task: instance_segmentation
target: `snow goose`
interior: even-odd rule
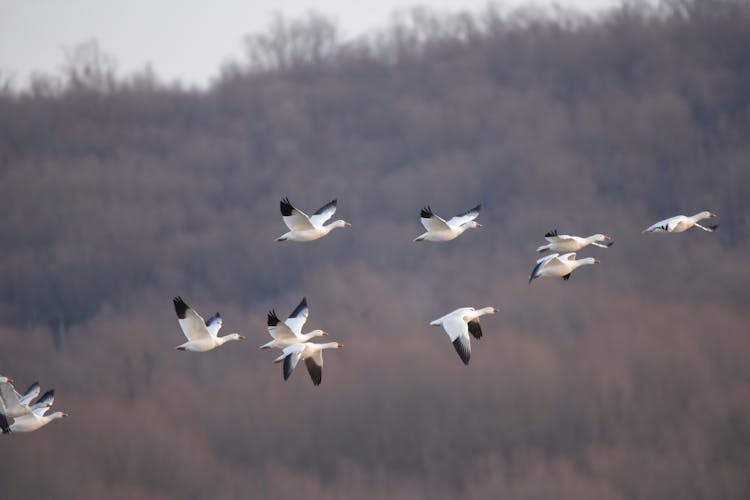
[[[34,409],[31,413],[14,419],[14,422],[2,433],[17,432],[31,432],[37,430],[42,427],[59,418],[64,418],[68,416],[66,413],[58,411],[47,416],[46,413],[49,409],[49,407],[42,407]]]
[[[285,321],[280,321],[274,310],[270,311],[267,316],[267,322],[268,332],[273,339],[269,342],[258,347],[261,349],[276,348],[282,349],[293,344],[306,342],[315,337],[322,336],[327,336],[328,334],[322,330],[314,330],[305,334],[301,333],[302,328],[306,321],[309,314],[309,310],[306,299],[304,298]]]
[[[245,337],[237,333],[232,333],[222,337],[218,337],[218,332],[222,325],[222,321],[218,312],[207,321],[204,321],[202,317],[184,302],[182,298],[178,296],[173,299],[173,301],[179,324],[184,334],[188,341],[176,347],[175,349],[198,352],[203,352],[211,350],[229,341],[238,340],[244,340]]]
[[[540,247],[535,250],[541,254],[547,251],[558,252],[575,252],[589,245],[605,248],[612,246],[614,242],[611,237],[603,234],[595,234],[588,237],[583,237],[567,235],[559,235],[556,229],[545,234],[545,238],[549,243]]]
[[[432,209],[428,206],[422,209],[420,213],[421,222],[427,231],[413,240],[416,242],[425,241],[449,241],[454,239],[461,235],[466,229],[482,227],[475,220],[478,216],[481,209],[481,204],[463,213],[457,215],[447,221],[432,212]]]
[[[678,215],[658,222],[643,230],[641,234],[656,233],[681,233],[695,226],[707,232],[714,232],[719,226],[719,224],[704,226],[697,222],[705,219],[714,218],[718,216],[710,211],[704,211],[689,217],[682,215]]]
[[[322,373],[323,361],[322,352],[326,349],[335,349],[342,348],[343,344],[336,342],[317,344],[310,342],[303,342],[290,345],[282,349],[282,355],[277,358],[273,363],[281,363],[283,360],[283,376],[285,381],[289,378],[300,360],[304,360],[313,383],[316,386],[320,385],[322,380]]]
[[[38,396],[41,391],[38,383],[33,383],[22,396],[19,394],[8,378],[2,377],[0,380],[0,412],[7,417],[15,418],[29,414],[35,409],[47,407],[52,405],[54,401],[54,390],[49,390],[36,402],[31,405],[31,401]],[[1,379],[5,379],[4,383]]]
[[[599,260],[592,258],[587,258],[576,260],[576,252],[562,254],[554,253],[538,260],[536,265],[533,270],[529,279],[529,285],[534,278],[549,276],[552,277],[561,277],[567,281],[574,270],[584,265],[595,264],[601,263]]]
[[[479,340],[482,336],[482,331],[478,318],[483,315],[496,313],[499,309],[492,307],[486,307],[478,310],[472,307],[465,307],[454,310],[450,313],[431,322],[430,325],[435,326],[442,326],[449,337],[457,353],[466,366],[469,364],[471,354],[470,335]]]
[[[319,209],[311,216],[308,215],[292,206],[288,198],[283,198],[280,203],[280,208],[284,222],[290,230],[275,240],[278,241],[294,241],[298,242],[315,240],[326,235],[335,228],[352,226],[344,220],[337,220],[325,226],[323,224],[331,218],[335,212],[337,207],[337,199],[333,200]]]

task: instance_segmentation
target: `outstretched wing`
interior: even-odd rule
[[[432,212],[431,208],[428,206],[421,210],[420,215],[422,224],[427,231],[433,232],[446,231],[450,230],[450,228],[444,219],[443,219]]]
[[[322,380],[322,368],[323,364],[322,349],[321,351],[317,351],[311,356],[305,359],[305,363],[310,376],[315,386],[320,385]]]
[[[23,395],[19,400],[19,403],[24,406],[28,406],[34,398],[35,398],[40,394],[41,390],[40,386],[38,382],[34,382],[26,391]]]
[[[305,348],[305,344],[294,344],[285,348],[281,351],[287,356],[284,357],[283,370],[284,381],[288,379],[297,365]]]
[[[337,200],[335,199],[330,202],[319,209],[309,218],[310,223],[314,226],[321,227],[325,222],[331,218],[336,211],[337,205]]]
[[[274,310],[271,310],[267,316],[267,326],[269,334],[271,337],[278,341],[297,341],[298,339],[290,327],[284,322],[280,320]]]
[[[186,338],[190,341],[198,340],[198,339],[210,337],[210,334],[202,317],[186,304],[180,296],[173,298],[173,302],[180,326]]]
[[[540,271],[545,267],[553,265],[557,265],[561,264],[558,258],[560,253],[554,253],[537,260],[536,266],[532,270],[529,280],[529,284],[535,278],[539,275]]]
[[[284,222],[291,231],[300,231],[314,229],[312,224],[308,215],[292,206],[288,198],[283,198],[280,203],[280,209]]]
[[[0,399],[2,403],[2,407],[7,408],[14,408],[20,404],[20,397],[12,384],[8,381],[4,382],[0,382]]]
[[[52,406],[54,402],[54,398],[55,392],[53,388],[44,393],[41,398],[34,403],[33,407],[43,407],[41,406],[47,407]]]
[[[303,327],[309,315],[309,310],[306,299],[304,297],[299,304],[290,315],[285,322],[288,327],[297,335],[301,335]]]
[[[454,315],[444,320],[442,324],[454,347],[459,356],[466,365],[468,365],[471,355],[471,348],[467,322],[457,315]]]
[[[206,328],[211,336],[216,337],[218,333],[222,326],[223,321],[218,311],[214,316],[205,321]]]
[[[471,320],[467,323],[468,331],[474,338],[479,339],[482,337],[482,333],[481,326],[478,319]]]
[[[455,216],[446,222],[450,227],[457,227],[465,223],[477,218],[481,209],[481,203],[473,208]]]

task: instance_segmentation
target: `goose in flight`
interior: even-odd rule
[[[587,258],[576,260],[576,253],[573,252],[564,254],[554,253],[542,258],[538,260],[536,265],[533,270],[529,279],[529,285],[534,278],[549,276],[552,277],[561,277],[567,281],[574,270],[584,265],[595,264],[601,263],[598,259],[591,258]]]
[[[38,397],[41,390],[39,384],[34,382],[22,396],[18,393],[9,378],[5,377],[0,377],[0,412],[7,417],[12,418],[20,417],[28,414],[37,409],[51,406],[54,401],[54,390],[50,390],[44,393],[33,405],[31,401]]]
[[[273,339],[269,342],[258,347],[261,349],[276,348],[282,349],[290,345],[297,343],[303,343],[308,341],[315,337],[322,336],[328,336],[327,332],[318,329],[305,334],[301,334],[302,328],[306,321],[309,314],[309,310],[306,299],[304,298],[285,321],[280,321],[274,310],[270,311],[267,316],[267,322],[268,332]]]
[[[68,416],[66,413],[58,411],[49,415],[45,415],[50,408],[47,406],[34,409],[31,413],[15,418],[13,423],[7,426],[7,422],[0,422],[0,424],[5,424],[5,428],[3,429],[3,433],[18,432],[31,432],[37,430],[42,427],[59,418],[64,418]]]
[[[695,226],[707,232],[713,232],[720,226],[717,224],[704,226],[698,223],[700,221],[704,219],[708,219],[717,217],[717,215],[709,211],[704,211],[689,217],[682,215],[678,215],[658,222],[643,230],[641,234],[656,233],[681,233]]]
[[[496,313],[499,309],[492,307],[486,307],[478,310],[472,307],[463,307],[456,310],[429,323],[433,326],[442,326],[452,343],[459,356],[466,366],[469,364],[471,355],[470,334],[476,339],[482,338],[482,331],[478,318],[483,315]]]
[[[277,238],[276,241],[296,241],[298,242],[315,240],[326,235],[335,228],[352,226],[351,224],[343,220],[337,220],[325,226],[323,224],[331,218],[335,212],[337,207],[337,199],[333,200],[319,209],[311,216],[308,215],[292,206],[288,198],[283,198],[280,203],[280,208],[284,223],[286,224],[290,231]]]
[[[605,248],[612,246],[614,242],[611,237],[603,234],[595,234],[588,237],[583,237],[567,235],[559,235],[556,229],[545,234],[545,238],[549,244],[541,246],[535,250],[539,253],[543,253],[547,251],[558,252],[575,252],[589,245]]]
[[[173,299],[173,301],[179,324],[184,334],[188,341],[176,347],[176,349],[198,352],[203,352],[211,350],[229,341],[238,340],[245,340],[245,337],[237,333],[232,333],[226,336],[218,337],[218,333],[222,325],[222,320],[218,312],[206,321],[178,296]]]
[[[481,204],[467,211],[457,215],[447,221],[432,212],[429,206],[423,208],[420,213],[421,222],[427,231],[413,240],[416,242],[425,241],[449,241],[454,239],[461,235],[466,229],[482,227],[475,220],[478,216],[481,209]]]
[[[289,378],[300,360],[304,360],[314,386],[321,385],[322,377],[323,357],[322,352],[326,349],[335,349],[342,348],[343,344],[336,342],[317,344],[310,342],[303,342],[290,345],[282,349],[282,355],[277,358],[273,363],[281,363],[283,360],[283,376],[285,381]]]

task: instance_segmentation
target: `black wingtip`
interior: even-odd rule
[[[175,309],[178,319],[186,319],[186,312],[189,307],[179,295],[173,299]]]
[[[291,215],[294,208],[287,197],[286,197],[281,200],[280,205],[280,210],[282,214],[282,216],[289,216]]]
[[[279,322],[279,318],[275,312],[275,310],[272,310],[268,312],[267,317],[267,325],[270,327],[276,326]]]
[[[481,339],[483,334],[482,333],[481,326],[478,320],[472,320],[467,323],[469,333],[476,339]]]
[[[706,226],[712,231],[716,231],[720,226],[720,224],[718,222],[717,224]]]
[[[572,273],[569,273],[563,276],[562,277],[562,278],[564,281],[568,281],[570,278]]]
[[[558,233],[557,229],[553,229],[553,230],[546,233],[545,236],[546,237],[553,237],[558,235]]]
[[[460,338],[456,338],[453,342],[453,346],[461,359],[464,363],[464,364],[468,366],[470,360],[471,354],[469,350],[465,349],[463,345],[460,341]]]
[[[293,369],[291,361],[292,355],[290,354],[284,358],[283,367],[283,377],[285,381],[290,377],[293,371]]]
[[[614,241],[609,241],[602,243],[607,247],[612,247],[610,246],[614,245]]]
[[[41,396],[37,401],[37,403],[40,403],[47,404],[48,401],[54,399],[55,391],[54,389],[50,389]]]
[[[24,396],[27,395],[33,391],[36,390],[37,387],[40,387],[38,382],[35,382],[31,384],[23,394]]]
[[[427,207],[422,208],[420,212],[421,219],[422,218],[430,218],[434,215],[432,211],[430,206],[425,206]]]
[[[306,297],[303,297],[303,298],[296,308],[292,312],[289,317],[292,318],[297,317],[301,312],[303,310],[308,307]]]
[[[477,206],[470,210],[470,212],[480,212],[482,207],[482,204],[478,204]]]
[[[1,413],[0,414],[0,429],[2,432],[2,434],[6,434],[10,433],[10,429],[8,421],[5,415]]]
[[[311,358],[307,358],[305,361],[308,372],[314,385],[315,386],[319,386],[322,381],[322,367],[316,364]]]

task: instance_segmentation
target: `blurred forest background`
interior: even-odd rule
[[[422,8],[400,13],[387,28],[355,40],[343,40],[335,23],[322,15],[272,20],[267,31],[246,37],[247,60],[229,62],[209,89],[162,83],[153,71],[118,76],[115,59],[91,41],[68,52],[58,75],[38,75],[25,89],[13,86],[6,72],[0,79],[0,371],[24,387],[36,380],[58,391],[55,407],[72,415],[38,432],[0,437],[0,480],[3,498],[305,498],[737,499],[750,497],[750,332],[748,328],[750,224],[750,2],[684,0],[651,4],[629,3],[595,17],[560,9],[441,14]],[[308,329],[323,328],[347,347],[327,353],[322,386],[314,388],[302,366],[286,383],[270,352],[256,350],[266,340],[265,313],[271,308],[287,315],[304,295],[311,305]],[[617,240],[611,249],[585,249],[603,264],[576,272],[569,282],[547,279],[526,283],[544,233],[553,228],[572,234],[610,233]],[[170,300],[178,294],[205,316],[221,311],[225,332],[238,331],[250,338],[203,355],[173,351],[183,341]],[[283,195],[308,213],[338,197],[340,217],[354,224],[310,245],[274,243],[285,230],[277,207]],[[465,305],[500,307],[500,313],[482,319],[485,336],[474,345],[470,367],[463,366],[442,330],[427,326],[430,320]],[[479,219],[484,226],[449,244],[415,244],[423,204],[448,217],[478,203],[484,207]],[[696,230],[673,236],[642,236],[639,231],[662,217],[716,211],[723,226],[715,235]]]

